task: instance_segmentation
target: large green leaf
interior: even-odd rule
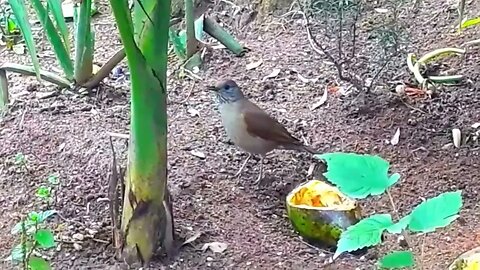
[[[391,269],[398,268],[413,267],[415,263],[414,257],[412,252],[410,251],[394,251],[384,256],[379,260],[379,264],[381,268],[386,268]]]
[[[408,229],[414,232],[421,232],[426,233],[435,231],[435,229],[447,226],[459,216],[458,214],[463,204],[462,200],[461,191],[457,191],[453,192],[448,192],[441,194],[437,197],[431,198],[423,202],[414,208],[410,215],[411,219],[408,226]]]
[[[73,64],[68,51],[67,51],[62,39],[59,34],[52,21],[45,7],[40,0],[31,0],[31,1],[44,30],[45,30],[47,37],[51,44],[54,52],[64,72],[67,79],[72,81],[74,72]]]
[[[341,234],[341,236],[338,242],[337,249],[333,257],[335,259],[344,252],[348,252],[357,250],[366,247],[375,245],[381,242],[381,236],[384,231],[388,228],[393,225],[392,219],[389,214],[376,214],[364,219],[363,219],[356,224],[351,226]]]
[[[30,25],[28,19],[28,12],[23,0],[8,0],[20,28],[28,50],[30,55],[35,72],[38,80],[40,80],[40,67],[35,46],[35,41],[34,41]]]
[[[50,264],[44,259],[43,258],[35,257],[30,257],[29,260],[28,265],[29,263],[30,270],[50,270],[51,268]]]
[[[70,51],[70,46],[69,33],[65,20],[62,9],[62,1],[56,0],[47,0],[47,5],[52,11],[53,17],[57,26],[59,29],[62,37],[63,43],[67,51]]]
[[[341,191],[352,198],[364,198],[370,195],[378,195],[384,193],[386,189],[396,183],[399,179],[400,175],[396,173],[388,176],[389,162],[378,156],[368,155],[364,155],[353,153],[344,153],[336,152],[334,153],[328,153],[320,155],[316,155],[315,157],[326,161],[327,165],[327,172],[323,174],[330,182],[338,186]]]
[[[37,242],[40,247],[46,249],[51,248],[55,246],[54,236],[51,230],[43,229],[41,229],[36,232],[34,236],[35,241]]]

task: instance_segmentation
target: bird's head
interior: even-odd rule
[[[226,80],[221,82],[215,86],[210,86],[209,89],[216,92],[217,97],[220,104],[226,103],[230,103],[235,102],[239,100],[244,99],[244,95],[237,84],[232,80]]]

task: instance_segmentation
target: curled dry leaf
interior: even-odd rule
[[[225,251],[227,249],[228,245],[229,244],[218,242],[212,242],[210,243],[205,243],[202,248],[202,251],[206,251],[208,249],[216,253],[221,253]]]
[[[479,122],[472,124],[472,128],[476,129],[480,128],[480,122]]]
[[[452,129],[452,131],[453,143],[456,148],[459,148],[461,143],[461,132],[460,130],[455,128],[456,129]]]
[[[191,150],[190,152],[192,155],[202,159],[205,159],[206,157],[204,153],[196,150]]]
[[[327,101],[328,90],[326,87],[325,89],[322,96],[319,101],[313,104],[310,108],[312,111],[316,109],[322,105]]]
[[[193,242],[198,239],[201,235],[202,233],[200,232],[195,233],[193,236],[192,236],[188,238],[184,241],[182,245],[185,245]]]
[[[259,60],[255,62],[250,63],[246,65],[246,69],[249,70],[254,69],[260,66],[263,62],[263,60],[259,59],[261,60]]]
[[[275,68],[275,70],[274,68],[270,74],[265,76],[262,80],[263,81],[264,81],[270,78],[274,78],[279,75],[281,70],[277,68]]]
[[[394,135],[390,141],[391,144],[393,145],[397,145],[399,143],[400,133],[400,128],[397,128],[397,129]]]
[[[313,82],[313,83],[317,82],[319,78],[315,78],[309,79],[303,76],[299,73],[297,73],[297,75],[299,79],[300,80],[305,83]]]

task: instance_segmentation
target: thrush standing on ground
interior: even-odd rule
[[[263,161],[267,153],[275,149],[281,149],[308,152],[313,154],[317,152],[306,146],[300,141],[292,136],[283,125],[270,116],[263,110],[246,98],[236,83],[232,80],[226,80],[215,86],[210,86],[209,89],[215,91],[217,96],[221,118],[228,137],[232,140],[234,144],[249,154],[249,155],[235,176],[236,177],[241,173],[253,153],[261,156],[260,165],[260,172],[255,184],[258,184],[262,178],[263,170]]]

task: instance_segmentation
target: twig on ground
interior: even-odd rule
[[[129,139],[129,135],[127,134],[117,133],[111,132],[107,132],[107,134],[111,137],[115,137],[125,139],[129,140],[127,139]]]

